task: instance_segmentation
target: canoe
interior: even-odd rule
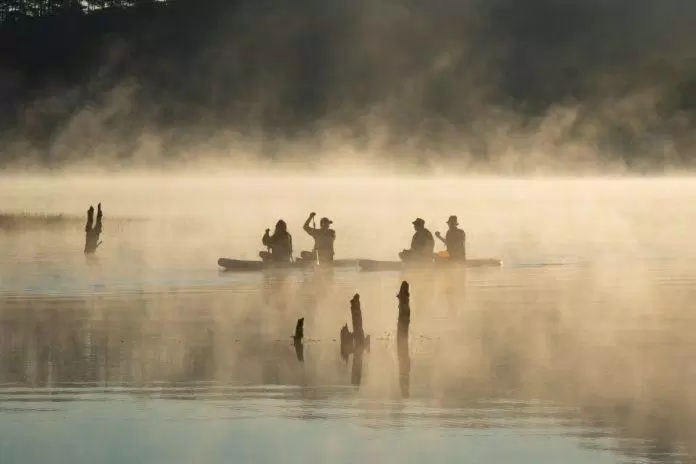
[[[382,261],[362,259],[358,261],[358,265],[362,271],[397,271],[409,269],[445,269],[454,267],[459,268],[502,267],[502,260],[490,258],[492,259],[471,259],[463,261],[451,262],[445,260],[428,262],[416,262],[406,263],[402,261]]]
[[[319,265],[313,260],[309,261],[298,259],[291,263],[286,263],[266,262],[259,260],[243,260],[224,258],[219,258],[217,262],[220,267],[227,271],[236,271],[240,272],[249,271],[260,271],[268,269],[304,269],[318,267],[328,267],[335,268],[356,267],[359,260],[335,260],[328,266],[325,264]]]

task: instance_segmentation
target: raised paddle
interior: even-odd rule
[[[315,259],[316,263],[314,264],[318,265],[320,264],[319,257],[319,250],[315,250]],[[316,216],[314,212],[312,218],[312,226],[316,231],[316,227],[315,218]]]

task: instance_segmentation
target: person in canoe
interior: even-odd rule
[[[101,207],[101,203],[99,203],[97,212],[96,225],[94,222],[94,209],[91,204],[87,212],[87,221],[85,227],[85,235],[86,233],[84,252],[86,254],[93,254],[101,243],[99,240],[102,229],[102,217],[103,215]]]
[[[424,219],[418,218],[412,222],[415,232],[412,238],[411,248],[403,251],[399,253],[399,256],[402,261],[433,261],[434,239],[432,234],[425,226]]]
[[[269,251],[261,251],[259,254],[263,261],[284,262],[292,262],[292,238],[290,234],[287,230],[287,224],[281,219],[276,223],[274,232],[270,236],[270,229],[266,229],[262,239],[263,245],[267,247]]]
[[[465,245],[466,235],[464,231],[458,227],[458,220],[456,215],[451,215],[448,220],[447,223],[449,227],[444,238],[442,236],[438,230],[435,234],[436,237],[446,245],[446,251],[445,256],[442,256],[438,253],[439,258],[454,260],[466,260],[466,250]]]
[[[320,229],[310,225],[310,221],[314,220],[316,213],[312,212],[308,217],[303,226],[303,230],[308,234],[314,238],[314,247],[312,252],[302,252],[301,256],[303,260],[319,261],[319,263],[329,263],[333,262],[334,254],[334,243],[336,235],[335,231],[329,227],[333,222],[326,217],[322,217],[320,221]]]

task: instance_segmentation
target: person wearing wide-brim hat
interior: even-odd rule
[[[334,230],[329,227],[334,222],[325,216],[320,219],[320,228],[310,227],[310,221],[313,221],[317,213],[311,212],[303,226],[303,230],[308,234],[313,237],[315,243],[312,252],[302,252],[301,256],[303,259],[319,261],[319,263],[329,263],[333,261],[334,257],[334,245],[336,234]]]
[[[425,221],[421,218],[416,218],[412,223],[415,230],[412,240],[410,249],[402,251],[399,256],[402,261],[433,261],[434,239],[432,234],[425,226]]]
[[[447,223],[449,227],[444,239],[438,230],[434,235],[443,242],[447,249],[447,254],[449,259],[458,260],[466,260],[466,252],[465,245],[466,235],[464,231],[458,227],[458,219],[456,215],[451,215],[448,220]]]

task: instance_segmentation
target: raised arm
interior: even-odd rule
[[[444,244],[447,245],[445,238],[443,238],[439,231],[436,231],[435,236],[436,237]]]
[[[312,212],[308,217],[305,222],[303,226],[303,230],[308,234],[313,236],[313,230],[309,225],[311,220],[315,217],[316,213]]]

